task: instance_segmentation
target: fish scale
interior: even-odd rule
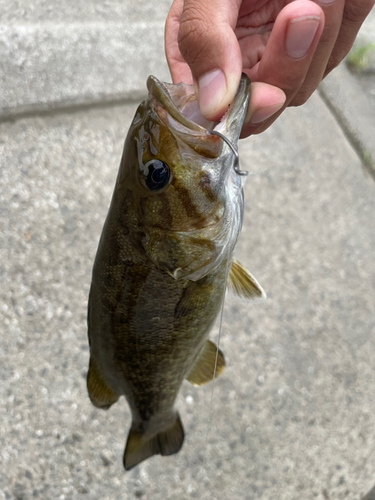
[[[232,149],[225,144],[227,140],[237,142],[249,100],[249,80],[244,74],[233,104],[221,123],[204,128],[182,113],[188,110],[197,118],[199,109],[191,86],[163,84],[151,76],[148,81],[149,98],[140,105],[128,133],[112,200],[103,230],[94,264],[88,311],[88,331],[90,347],[90,357],[87,385],[91,401],[97,407],[107,409],[123,395],[127,399],[132,415],[132,422],[124,454],[124,465],[127,470],[154,455],[170,455],[180,451],[184,438],[183,426],[174,404],[184,378],[196,385],[205,384],[220,374],[225,366],[224,355],[208,338],[223,303],[227,281],[238,295],[253,298],[265,295],[256,281],[232,256],[242,226],[243,208],[243,195]],[[225,136],[225,141],[209,131],[215,125]]]

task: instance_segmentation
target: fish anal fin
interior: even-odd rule
[[[228,281],[228,286],[231,291],[236,295],[247,300],[262,299],[266,299],[266,294],[255,278],[247,271],[237,259],[233,259],[231,265],[229,272]]]
[[[95,407],[103,409],[107,409],[119,399],[119,395],[118,395],[109,387],[105,381],[103,376],[100,371],[91,357],[90,356],[89,368],[87,376],[87,388],[90,399],[92,403]]]
[[[123,459],[124,469],[129,470],[145,460],[155,455],[159,454],[163,456],[167,456],[175,454],[179,452],[183,444],[184,438],[184,431],[179,414],[177,413],[174,421],[170,427],[151,436],[148,435],[147,432],[142,432],[133,425],[129,433]]]
[[[186,379],[194,385],[199,386],[206,384],[221,374],[225,366],[225,360],[222,352],[214,343],[209,340],[207,340],[205,345],[197,359],[196,363]]]

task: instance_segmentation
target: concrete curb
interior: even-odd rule
[[[363,162],[373,175],[375,175],[375,106],[366,95],[356,78],[350,72],[345,64],[341,64],[320,84],[319,88],[320,94],[329,108],[337,119],[348,138],[361,157]]]
[[[164,80],[170,80],[168,68],[164,58],[163,35],[163,23],[137,22],[130,25],[113,22],[101,23],[73,23],[65,24],[45,23],[37,25],[18,25],[12,26],[0,25],[0,55],[3,70],[0,79],[0,117],[4,118],[48,109],[107,101],[134,100],[134,93],[142,89],[146,92],[145,82],[148,75],[153,74]]]

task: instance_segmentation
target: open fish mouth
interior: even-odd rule
[[[209,121],[202,116],[200,112],[198,102],[192,85],[187,85],[183,83],[175,84],[162,83],[153,76],[149,76],[147,83],[148,88],[154,109],[161,119],[165,122],[173,129],[183,134],[211,136],[213,141],[221,140],[216,136],[210,135],[215,131],[224,135],[233,142],[237,142],[242,126],[247,109],[250,93],[250,81],[248,77],[243,74],[235,97],[228,110],[218,122]]]

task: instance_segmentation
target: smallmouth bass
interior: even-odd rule
[[[150,76],[147,82],[149,96],[138,108],[128,133],[109,211],[105,222],[94,263],[88,310],[88,330],[90,357],[87,384],[90,400],[98,408],[108,409],[121,395],[125,396],[131,410],[132,422],[123,458],[124,467],[128,470],[155,454],[172,455],[181,449],[184,438],[183,425],[173,405],[184,378],[196,385],[203,385],[221,373],[225,364],[223,353],[207,338],[223,303],[227,283],[239,295],[249,299],[264,296],[264,292],[253,277],[233,258],[233,252],[242,227],[243,213],[243,197],[241,180],[235,167],[236,156],[232,149],[237,143],[248,105],[250,90],[250,80],[243,74],[235,99],[220,123],[207,122],[201,115],[192,86],[165,84]],[[221,133],[225,138],[217,136],[215,132]]]

